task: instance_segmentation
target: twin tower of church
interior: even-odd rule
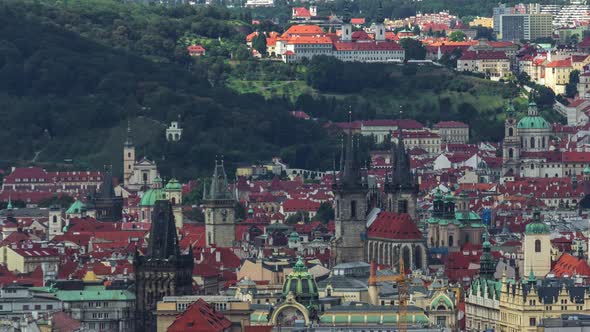
[[[385,202],[381,197],[381,193],[375,188],[369,188],[367,173],[361,170],[359,143],[349,130],[341,156],[339,177],[334,174],[333,190],[335,197],[335,236],[331,246],[332,264],[363,261],[367,259],[364,255],[367,237],[367,216],[372,208],[379,207],[391,212],[409,214],[415,222],[416,218],[416,206],[418,190],[419,189],[416,178],[411,172],[410,165],[410,158],[405,148],[400,130],[398,134],[397,143],[393,143],[391,154],[392,173],[387,173],[384,185],[385,193]]]

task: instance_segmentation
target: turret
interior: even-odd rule
[[[215,167],[211,181],[208,187],[204,186],[203,201],[203,205],[205,212],[206,234],[206,242],[208,246],[214,245],[222,247],[233,247],[235,239],[235,214],[236,200],[229,186],[223,160],[219,161],[215,160]]]

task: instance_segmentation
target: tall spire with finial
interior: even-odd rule
[[[349,123],[348,134],[346,140],[346,145],[344,151],[344,158],[340,182],[345,185],[351,187],[358,186],[362,184],[362,178],[360,172],[360,163],[358,159],[359,155],[358,150],[359,148],[358,139],[356,144],[353,136],[352,129],[352,109],[349,112]]]
[[[203,199],[212,200],[233,200],[234,198],[230,189],[226,173],[224,167],[223,154],[219,160],[215,159],[215,166],[212,178],[208,190],[204,192],[204,196]]]
[[[127,125],[127,130],[125,144],[124,142],[125,147],[129,147],[133,146],[132,134],[131,127],[131,122],[132,121],[128,120]]]

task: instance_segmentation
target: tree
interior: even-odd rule
[[[403,38],[400,42],[401,46],[405,49],[405,58],[407,59],[420,60],[424,60],[426,55],[426,49],[420,41],[409,38]]]
[[[555,93],[551,89],[544,86],[537,85],[536,88],[535,86],[536,90],[534,93],[532,97],[536,104],[540,107],[552,107],[555,102]]]
[[[286,218],[285,223],[288,224],[295,224],[301,222],[307,223],[310,221],[309,218],[309,214],[303,211],[299,211],[294,214],[293,214]]]
[[[476,29],[476,39],[481,39],[494,40],[495,38],[495,36],[492,28],[485,27],[481,26],[477,26]]]
[[[517,75],[517,79],[520,85],[526,85],[530,84],[530,77],[525,71],[521,72]]]
[[[252,39],[252,47],[256,50],[263,56],[265,56],[267,51],[266,38],[266,36],[262,33],[260,33]]]
[[[313,220],[317,220],[322,222],[324,223],[328,223],[329,221],[334,219],[335,215],[334,210],[332,206],[329,202],[325,202],[321,203],[313,219]]]
[[[465,41],[466,37],[465,33],[462,31],[458,30],[450,33],[449,38],[450,41],[454,42],[458,42]]]
[[[577,89],[577,85],[579,82],[579,76],[580,72],[578,70],[574,70],[570,72],[568,85],[566,85],[565,94],[568,98],[574,98],[577,93],[578,93]]]

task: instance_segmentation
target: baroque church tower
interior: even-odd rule
[[[162,300],[164,296],[192,295],[192,274],[194,263],[191,247],[186,255],[180,253],[171,202],[165,199],[161,199],[156,201],[152,215],[152,223],[146,255],[141,255],[136,251],[134,258],[134,267],[135,275],[137,331],[156,331],[156,318],[154,314],[157,302]]]
[[[513,105],[511,103],[506,109],[505,132],[505,136],[503,144],[503,163],[502,176],[508,175],[515,176],[520,173],[519,159],[520,157],[520,142],[517,130],[517,122]]]
[[[133,144],[131,132],[131,125],[128,121],[127,133],[127,137],[124,143],[123,151],[124,157],[123,155],[124,172],[123,170],[124,180],[124,185],[127,186],[131,177],[133,173],[133,169],[135,162],[135,148]]]
[[[209,188],[204,185],[203,204],[205,214],[206,232],[206,242],[207,246],[230,247],[234,247],[235,237],[235,214],[236,200],[229,188],[226,174],[224,168],[223,161],[216,162],[215,168]]]
[[[399,213],[406,213],[410,215],[415,222],[417,220],[416,209],[419,186],[415,177],[411,172],[410,163],[410,157],[406,150],[400,130],[399,132],[397,146],[394,142],[392,145],[391,159],[392,163],[392,174],[386,176],[385,187],[385,192],[387,196],[387,200],[386,207],[387,211]]]
[[[338,178],[334,175],[333,191],[335,196],[335,237],[331,245],[332,263],[337,264],[351,262],[364,261],[364,238],[366,235],[366,218],[368,211],[368,204],[367,199],[369,190],[365,178],[362,176],[360,166],[358,140],[356,144],[350,129],[346,139],[346,145],[342,152],[341,157],[340,173]]]

